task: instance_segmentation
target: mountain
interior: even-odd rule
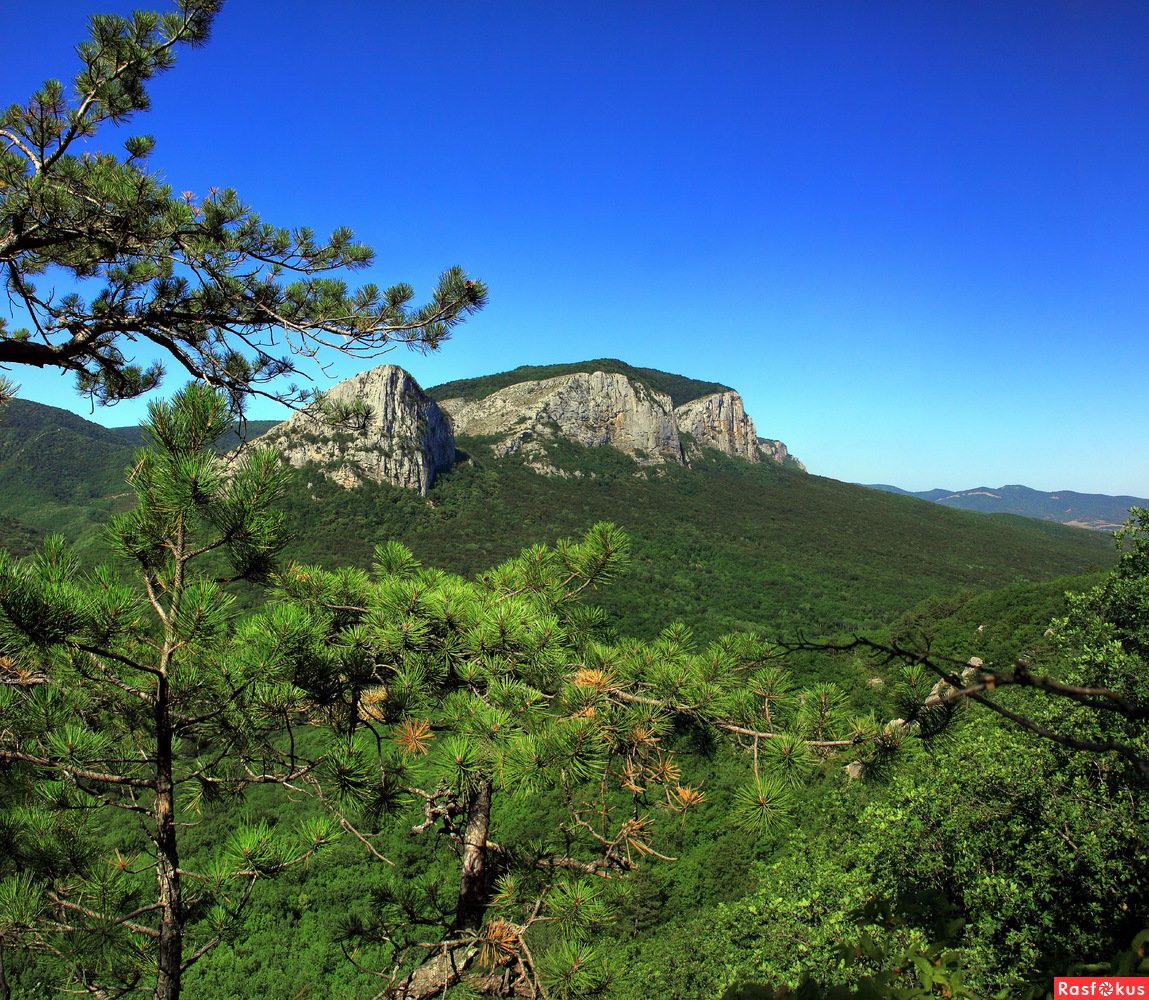
[[[539,475],[521,453],[497,457],[482,439],[456,438],[461,461],[437,478],[427,496],[373,483],[347,492],[319,475],[294,479],[287,514],[297,541],[290,554],[306,563],[369,565],[372,546],[390,537],[404,542],[422,562],[471,577],[531,545],[576,536],[601,519],[618,523],[631,538],[632,565],[620,582],[594,595],[626,632],[648,637],[676,619],[687,623],[702,640],[743,628],[790,636],[873,629],[888,622],[924,598],[1052,579],[1112,564],[1112,544],[1101,534],[1020,517],[987,518],[819,477],[768,462],[753,464],[713,453],[691,466],[644,467],[618,451],[559,442],[550,458],[566,475]]]
[[[0,409],[0,536],[0,546],[22,554],[38,544],[41,537],[51,531],[61,531],[84,546],[102,552],[99,527],[126,494],[124,476],[135,450],[118,434],[63,409],[15,399]]]
[[[283,422],[269,419],[247,420],[226,432],[216,445],[223,450],[232,450],[244,442],[253,440]],[[124,443],[130,445],[133,449],[145,446],[147,442],[147,436],[140,425],[109,428]]]
[[[565,474],[549,459],[556,443],[563,441],[586,447],[610,447],[634,459],[641,467],[696,462],[707,448],[753,464],[765,459],[782,462],[790,458],[782,443],[759,438],[739,394],[730,387],[629,365],[612,358],[579,363],[542,367],[524,367],[492,376],[437,386],[428,391],[451,417],[457,435],[491,439],[489,446],[498,457],[521,453],[535,471],[550,475]]]
[[[555,457],[566,445],[611,449],[632,458],[640,467],[697,462],[708,449],[747,462],[788,462],[801,469],[781,442],[759,438],[739,394],[734,389],[606,359],[570,365],[518,369],[490,377],[448,384],[424,393],[407,372],[393,365],[380,366],[328,389],[321,400],[268,431],[262,440],[277,448],[287,463],[298,468],[311,463],[326,477],[349,489],[366,482],[389,483],[426,494],[436,476],[454,463],[454,435],[481,440],[498,458],[520,453],[536,474],[579,477],[584,470],[557,465]]]
[[[0,475],[6,484],[19,481],[28,497],[57,502],[88,501],[123,487],[122,468],[130,462],[133,449],[120,435],[66,410],[17,399],[0,411]]]
[[[394,489],[400,480],[367,474],[361,462],[354,478],[340,472],[350,452],[316,456],[293,486],[289,515],[299,537],[295,555],[313,561],[363,563],[374,542],[399,538],[426,562],[466,574],[478,573],[531,544],[579,534],[598,519],[616,521],[631,535],[635,558],[627,585],[605,591],[600,600],[635,632],[652,633],[677,616],[705,636],[756,626],[795,632],[871,628],[930,594],[975,590],[1084,571],[1113,559],[1107,541],[1089,533],[1020,519],[984,519],[807,475],[781,443],[759,437],[735,389],[608,360],[529,368],[433,387],[425,392],[452,421],[456,462],[438,470],[427,492]],[[361,405],[362,424],[343,439],[344,449],[358,449],[362,438],[385,436],[380,413],[356,379],[326,394],[343,405]],[[426,410],[421,420],[408,421],[399,446],[414,457],[425,453]],[[423,396],[411,395],[409,405],[426,408]]]
[[[436,474],[450,467],[455,459],[454,435],[450,420],[406,371],[394,365],[382,365],[341,382],[323,394],[323,398],[275,426],[259,439],[261,444],[276,448],[286,463],[298,469],[311,464],[320,468],[323,475],[345,488],[353,488],[365,482],[385,483],[426,494]]]
[[[1008,485],[994,488],[986,487],[955,491],[943,489],[913,492],[888,485],[874,485],[870,488],[918,498],[945,506],[984,513],[1000,513],[1013,514],[1110,533],[1123,525],[1132,506],[1149,507],[1149,499],[1135,497],[1077,493],[1073,491],[1042,492],[1020,485]]]
[[[329,391],[326,406],[342,420],[339,429],[315,427],[316,414],[275,426],[265,436],[295,465],[284,506],[294,538],[286,557],[326,565],[368,565],[374,544],[392,538],[405,542],[423,563],[472,576],[533,544],[581,534],[598,520],[616,521],[632,539],[632,566],[623,580],[595,595],[626,633],[651,636],[677,618],[704,640],[743,627],[790,635],[873,629],[926,598],[1065,576],[1112,564],[1112,546],[1101,534],[1020,517],[992,518],[806,474],[787,455],[771,461],[733,389],[643,369],[607,371],[596,361],[576,370],[528,369],[420,392],[401,369],[378,368]],[[14,403],[0,414],[0,468],[0,546],[22,551],[47,530],[61,530],[92,558],[105,556],[97,543],[100,523],[130,500],[122,482],[140,435],[131,429],[106,430],[63,411],[30,403]],[[421,465],[423,445],[438,439],[432,402],[445,413],[482,403],[488,424],[459,420],[453,440],[453,465]],[[373,468],[402,469],[397,477],[366,475]]]
[[[456,398],[473,401],[485,398],[501,389],[525,382],[536,382],[570,374],[601,372],[609,374],[620,374],[654,392],[668,396],[675,407],[710,394],[735,391],[728,385],[698,380],[649,368],[638,368],[616,359],[597,359],[588,361],[542,366],[523,366],[501,373],[443,383],[428,389],[427,393],[437,400]]]

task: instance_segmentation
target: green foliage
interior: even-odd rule
[[[580,608],[581,597],[613,578],[627,560],[629,543],[616,526],[597,524],[580,540],[532,547],[470,581],[425,567],[394,541],[376,547],[372,573],[294,565],[279,577],[283,597],[253,619],[244,635],[250,654],[305,690],[333,734],[317,777],[325,795],[357,813],[369,841],[405,812],[411,833],[437,832],[459,853],[454,903],[443,892],[442,862],[436,862],[424,884],[389,879],[372,907],[372,918],[348,925],[347,938],[355,948],[383,947],[383,965],[403,971],[416,995],[454,984],[477,953],[482,967],[508,966],[507,975],[559,995],[592,995],[608,987],[607,967],[595,956],[594,943],[631,904],[607,882],[640,871],[645,860],[665,858],[656,843],[682,832],[686,814],[703,806],[707,795],[684,779],[672,745],[679,727],[778,745],[777,752],[745,754],[741,769],[754,772],[749,790],[738,791],[726,821],[752,839],[786,824],[793,788],[816,770],[808,740],[818,740],[818,761],[826,759],[848,726],[833,687],[825,684],[784,705],[779,700],[787,687],[775,667],[768,698],[747,704],[742,687],[775,653],[759,639],[733,636],[700,650],[684,626],[670,626],[653,642],[614,639]],[[437,923],[449,965],[417,946]],[[795,721],[794,734],[757,731],[786,715]],[[523,827],[524,811],[538,820]]]
[[[101,14],[90,19],[91,37],[77,48],[81,64],[70,95],[58,80],[48,80],[29,100],[0,112],[0,255],[10,296],[29,315],[30,329],[8,330],[0,319],[0,365],[49,366],[74,373],[79,391],[104,404],[154,390],[164,373],[160,361],[144,366],[125,355],[131,343],[147,340],[197,378],[224,390],[233,409],[241,409],[247,395],[298,371],[298,364],[321,349],[369,359],[396,342],[434,350],[461,319],[483,306],[487,290],[456,267],[444,272],[428,304],[412,307],[413,289],[403,282],[384,290],[370,284],[353,291],[331,273],[368,266],[373,252],[340,227],[324,242],[306,227],[284,228],[265,224],[232,190],[212,188],[205,196],[174,195],[148,163],[155,141],[145,134],[127,137],[124,154],[81,152],[80,146],[108,127],[121,126],[150,106],[147,88],[153,77],[173,66],[177,46],[205,43],[220,0],[180,0],[175,10],[162,14],[138,10],[129,18]],[[284,399],[301,400],[306,394],[293,385],[270,390]],[[55,294],[53,285],[75,286],[79,278],[94,292]]]
[[[929,900],[932,909],[953,908],[965,920],[960,942],[961,961],[971,982],[988,992],[1022,981],[1041,982],[1082,960],[1097,959],[1116,941],[1127,940],[1145,920],[1147,902],[1142,875],[1147,858],[1141,805],[1111,787],[1090,757],[1064,759],[1054,746],[984,719],[977,727],[964,728],[952,755],[923,760],[920,769],[897,776],[885,801],[871,805],[860,820],[874,849],[875,878],[898,900]]]
[[[296,540],[291,553],[307,562],[366,564],[370,544],[388,537],[402,541],[418,558],[469,577],[535,543],[578,534],[595,521],[608,520],[625,528],[632,547],[626,585],[606,591],[597,601],[630,633],[651,639],[670,620],[689,621],[704,640],[735,631],[766,629],[780,637],[878,629],[929,594],[948,595],[964,588],[971,592],[1080,571],[1111,559],[1105,539],[1093,533],[1018,519],[988,519],[770,466],[716,460],[697,468],[662,467],[636,479],[631,461],[609,449],[566,448],[579,454],[561,463],[585,472],[579,479],[540,476],[513,458],[493,459],[480,442],[459,439],[465,460],[438,478],[426,500],[396,488],[369,485],[347,492],[306,469],[292,476],[287,513]],[[852,673],[842,678],[853,688],[867,679]]]
[[[195,383],[178,394],[172,404],[152,403],[148,431],[155,445],[138,453],[130,481],[137,505],[113,519],[108,531],[113,546],[136,566],[133,584],[107,566],[84,572],[77,556],[58,535],[47,539],[39,553],[16,561],[0,551],[0,675],[5,724],[0,740],[5,795],[2,822],[8,835],[0,852],[0,877],[13,904],[3,932],[5,944],[57,956],[49,975],[54,988],[76,983],[153,986],[157,996],[179,996],[185,931],[192,914],[210,913],[195,945],[206,947],[233,924],[256,880],[297,862],[331,841],[331,824],[310,823],[294,840],[259,824],[239,829],[219,857],[198,874],[180,860],[178,827],[193,809],[253,782],[287,779],[295,768],[273,746],[297,694],[288,681],[254,662],[237,642],[233,604],[210,569],[227,565],[232,578],[261,578],[283,544],[281,518],[273,512],[284,478],[274,456],[256,449],[228,465],[209,448],[229,422],[226,397]],[[101,848],[101,813],[111,809],[141,824],[119,830],[108,851]],[[184,895],[183,879],[194,879],[194,890]]]
[[[743,829],[756,837],[788,817],[791,808],[791,804],[786,785],[783,780],[772,776],[766,776],[756,780],[753,785],[740,789],[735,797],[735,822]]]
[[[958,945],[942,944],[931,921],[906,915],[909,898],[888,872],[911,864],[875,851],[872,841],[895,838],[912,845],[929,825],[882,827],[877,803],[906,794],[907,734],[849,714],[872,710],[885,718],[898,675],[855,655],[794,654],[783,664],[762,641],[729,635],[700,648],[683,628],[662,629],[672,610],[681,610],[703,642],[757,617],[775,628],[859,623],[834,614],[852,601],[850,564],[869,603],[868,621],[880,621],[931,590],[940,596],[896,626],[900,641],[1007,665],[1018,648],[1035,657],[1061,656],[1058,637],[1044,635],[1051,617],[1066,615],[1065,580],[978,594],[987,582],[1049,571],[1071,540],[1081,551],[1065,568],[1102,561],[1094,536],[933,511],[904,520],[906,502],[891,497],[860,504],[838,538],[831,513],[857,498],[841,484],[716,461],[704,471],[666,469],[646,480],[603,462],[575,484],[481,456],[446,475],[427,500],[389,489],[337,490],[306,471],[289,479],[297,551],[363,568],[300,568],[289,573],[291,596],[243,622],[223,625],[209,588],[193,592],[182,626],[204,646],[226,636],[230,653],[184,670],[185,694],[211,691],[203,675],[225,663],[231,678],[256,677],[246,690],[266,721],[265,742],[291,722],[292,758],[312,770],[332,807],[345,810],[378,852],[400,867],[367,875],[348,845],[314,861],[314,882],[301,865],[252,890],[246,909],[223,902],[193,920],[193,935],[226,928],[226,941],[189,971],[189,987],[215,997],[289,990],[275,970],[305,954],[300,983],[316,993],[374,996],[378,981],[341,957],[343,947],[366,969],[388,969],[433,926],[447,933],[457,918],[461,868],[449,846],[461,840],[474,796],[490,778],[491,901],[473,940],[513,976],[530,976],[520,958],[526,946],[557,990],[581,953],[609,993],[626,996],[627,982],[650,982],[649,995],[712,997],[737,981],[857,989],[909,954],[945,962],[981,990],[995,956],[1004,954],[1017,976],[1035,941],[1104,959],[1133,934],[1123,926],[1040,937],[1037,908],[1009,910],[1019,929],[1014,953],[1005,948],[990,893],[969,892],[983,914],[964,925]],[[276,854],[258,852],[259,830],[278,836],[274,806],[239,822],[223,785],[192,783],[215,833],[187,859],[202,872],[234,872],[242,855],[218,853],[242,829],[252,838],[253,873],[275,865]],[[858,733],[861,759],[901,746],[870,795],[877,834],[862,834],[858,806],[819,813],[842,773],[806,740]],[[28,857],[55,850],[75,871],[102,855],[65,847],[92,843],[93,823],[67,834],[54,807],[26,819],[16,843]],[[607,894],[583,927],[565,902],[586,873],[546,865],[557,858],[619,865],[634,891]],[[623,556],[617,532],[606,529],[576,543],[531,546],[514,557],[508,539],[560,538],[602,512],[622,510],[639,531],[629,533],[629,572],[622,587],[598,589]],[[571,820],[593,815],[595,780],[610,769],[606,845]],[[607,623],[619,620],[582,602],[589,595],[649,627],[647,642],[618,639]],[[210,482],[210,465],[186,455],[176,463],[185,501]],[[794,852],[790,875],[770,866],[791,854],[779,846],[800,830],[808,843],[822,827],[837,834],[831,844]],[[720,750],[726,723],[777,734],[754,749]],[[129,612],[120,578],[105,571],[97,587],[106,614]],[[314,744],[297,726],[298,687],[309,692],[308,722],[331,725],[333,735]],[[755,816],[760,784],[784,790],[772,815],[744,830],[734,820]],[[898,926],[883,929],[862,916],[869,893],[889,899]],[[965,551],[924,569],[910,548],[965,544]],[[97,748],[71,738],[60,715],[57,752],[90,761]],[[823,546],[806,552],[801,517],[826,517]],[[778,580],[745,569],[774,545]],[[51,586],[65,589],[75,566],[52,555]],[[659,704],[602,707],[620,691],[642,694]],[[637,795],[648,825],[620,837]],[[1103,829],[1094,858],[1130,847]],[[1001,839],[992,810],[976,815],[976,832]],[[1098,896],[1134,903],[1124,883],[1111,879]],[[775,525],[773,535],[751,534],[751,505]],[[862,960],[841,950],[869,934],[875,950]],[[866,567],[850,547],[871,531],[887,545],[864,544]],[[592,737],[612,730],[616,755],[605,757]],[[1029,817],[1035,831],[1064,819],[1049,810]],[[200,524],[217,531],[230,517],[224,504]],[[432,817],[438,839],[405,836]],[[708,537],[709,507],[730,514]],[[647,869],[651,849],[680,860]],[[706,585],[697,603],[681,600],[698,578]],[[49,590],[26,613],[30,620],[55,597]],[[796,940],[804,944],[784,955],[768,943]],[[716,529],[736,529],[747,518],[737,546]],[[290,834],[282,858],[307,850]],[[959,731],[939,754],[963,753]],[[108,845],[144,848],[129,836],[115,836]],[[426,568],[429,563],[468,573],[470,580]],[[44,784],[51,803],[69,789]],[[358,915],[340,930],[333,913]],[[952,782],[929,786],[941,801]],[[800,612],[782,606],[805,592]],[[891,989],[920,989],[902,976]],[[820,884],[816,905],[798,906]],[[933,686],[925,673],[917,700]]]

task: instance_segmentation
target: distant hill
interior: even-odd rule
[[[130,461],[133,449],[119,434],[85,419],[67,410],[16,399],[0,410],[0,477],[8,489],[18,482],[24,495],[61,502],[84,501],[102,496],[123,487],[123,470]]]
[[[21,557],[29,554],[39,546],[43,533],[13,517],[5,514],[0,514],[0,548],[6,549],[14,556]]]
[[[125,478],[126,470],[131,466],[136,449],[145,443],[140,427],[105,428],[63,409],[16,398],[0,410],[0,547],[21,555],[36,547],[45,534],[59,530],[86,549],[105,556],[100,527],[109,515],[131,501]],[[264,433],[275,421],[249,421],[248,438]],[[231,447],[239,441],[234,433],[222,444]]]
[[[874,484],[870,488],[914,497],[946,506],[985,513],[1000,513],[1013,514],[1101,531],[1114,531],[1124,523],[1132,506],[1149,507],[1149,499],[1135,497],[1077,493],[1073,491],[1042,492],[1019,485],[1008,485],[994,488],[986,487],[955,491],[940,489],[918,492],[907,491],[891,485]]]
[[[616,359],[599,359],[587,361],[543,366],[522,366],[510,371],[468,379],[457,380],[437,385],[425,390],[435,400],[458,398],[470,401],[480,400],[503,388],[527,381],[540,381],[564,375],[600,371],[609,374],[621,374],[644,385],[651,390],[669,395],[674,408],[713,393],[734,391],[731,387],[717,383],[698,380],[649,368],[638,368]]]

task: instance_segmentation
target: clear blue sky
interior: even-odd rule
[[[666,0],[422,4],[230,0],[205,48],[189,51],[152,87],[153,109],[132,125],[159,140],[151,160],[177,191],[232,186],[271,223],[328,229],[347,223],[378,252],[370,281],[409,281],[426,294],[440,270],[456,262],[491,286],[490,305],[435,356],[391,353],[425,385],[519,366],[609,356],[737,387],[761,434],[782,439],[818,475],[918,489],[1003,484],[1149,496],[1149,436],[1145,432],[1149,298],[1149,2],[944,0],[684,3]],[[111,0],[6,3],[0,101],[22,100],[47,76],[71,80],[88,12],[140,6]],[[67,381],[16,371],[26,397],[88,412]],[[139,411],[125,406],[95,414],[102,423],[133,423]]]

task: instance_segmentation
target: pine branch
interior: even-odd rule
[[[109,785],[143,789],[150,789],[154,787],[154,782],[125,775],[100,772],[90,770],[22,751],[0,749],[0,762],[13,763],[24,763],[57,771],[74,780],[81,779]]]
[[[1134,720],[1149,717],[1149,707],[1134,705],[1116,692],[1103,688],[1067,685],[1045,676],[1035,675],[1021,664],[1013,672],[978,669],[976,685],[967,685],[949,665],[965,667],[966,663],[956,658],[940,657],[904,649],[896,644],[885,645],[856,635],[849,643],[816,643],[804,642],[785,645],[788,650],[847,652],[859,649],[866,649],[883,655],[886,662],[906,662],[926,667],[952,687],[942,698],[947,703],[968,699],[1007,719],[1024,730],[1068,748],[1093,753],[1115,753],[1132,765],[1141,775],[1149,776],[1149,757],[1133,745],[1117,740],[1092,740],[1056,732],[1026,716],[1009,709],[987,696],[987,692],[1011,686],[1034,688],[1095,710],[1112,712]]]

